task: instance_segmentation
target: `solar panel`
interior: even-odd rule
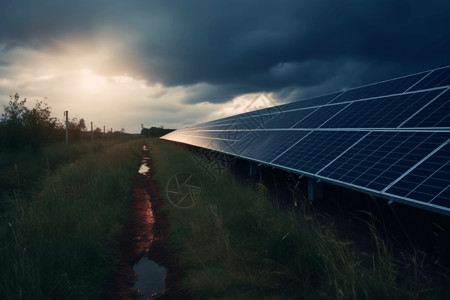
[[[294,128],[315,128],[320,126],[336,115],[351,104],[337,104],[335,105],[329,105],[323,106],[319,108],[311,114],[294,125]]]
[[[319,173],[318,175],[338,181],[344,182],[376,191],[380,191],[400,176],[415,164],[432,152],[433,149],[440,145],[448,139],[448,134],[444,133],[412,132],[372,132],[358,143],[352,147],[326,168]]]
[[[386,81],[365,86],[353,89],[346,91],[338,97],[330,102],[337,103],[344,102],[352,100],[372,98],[390,94],[397,94],[405,92],[410,86],[416,83],[421,79],[426,76],[429,72],[423,72],[425,73],[420,73]]]
[[[285,131],[253,131],[248,133],[245,139],[241,139],[234,143],[227,149],[224,152],[246,158],[251,158],[260,162],[268,164],[279,155],[285,151],[285,149],[290,147],[300,140],[310,132],[306,131],[297,131],[293,132]],[[254,147],[254,145],[259,145],[259,147]]]
[[[330,102],[341,94],[343,93],[341,92],[337,92],[339,93],[335,93],[322,96],[316,97],[311,98],[290,103],[278,106],[280,110],[285,111],[289,111],[289,110],[305,108],[314,106],[318,106],[326,104]]]
[[[383,198],[412,205],[450,215],[450,67],[444,67],[357,88],[269,108],[262,109],[183,128],[166,135],[163,139],[192,145],[225,153],[310,177],[376,195]]]
[[[441,91],[436,91],[421,92],[410,94],[406,94],[395,96],[390,96],[374,99],[353,102],[339,114],[331,119],[321,126],[323,128],[396,128],[404,122],[414,113],[436,97]]]
[[[273,164],[289,168],[289,169],[296,170],[300,168],[305,172],[312,174],[314,174],[324,167],[339,155],[343,151],[359,140],[360,138],[366,134],[365,132],[351,131],[343,131],[339,132],[333,131],[317,131],[311,133],[288,150],[281,156],[276,159]]]
[[[450,68],[446,67],[447,68],[436,69],[431,72],[425,77],[411,88],[411,90],[419,90],[432,88],[442,86],[446,86],[450,85]]]
[[[276,115],[271,119],[267,121],[264,125],[264,129],[285,128],[290,128],[299,122],[307,117],[319,108],[307,108],[298,110],[283,112]]]
[[[450,163],[449,159],[450,155],[450,145],[448,142],[438,149],[438,150],[412,169],[392,185],[387,188],[386,194],[401,196],[407,199],[419,201],[450,208],[450,184],[449,180],[450,176]]]
[[[437,127],[450,128],[450,90],[447,90],[438,98],[431,102],[426,105],[413,116],[402,125],[402,127]]]

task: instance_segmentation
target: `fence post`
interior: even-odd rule
[[[64,112],[65,118],[65,141],[67,147],[68,144],[68,111],[66,111]]]

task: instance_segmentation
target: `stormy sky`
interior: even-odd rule
[[[62,120],[63,110],[68,110],[71,117],[85,118],[87,122],[93,121],[96,126],[118,129],[125,128],[127,132],[139,132],[141,124],[174,128],[205,121],[251,109],[263,98],[262,104],[274,105],[302,99],[425,70],[450,65],[450,2],[446,0],[274,0],[270,1],[242,0],[129,0],[81,0],[75,1],[53,0],[0,0],[0,104],[5,104],[15,92],[28,99],[30,107],[35,101],[44,99],[53,109],[53,114]]]

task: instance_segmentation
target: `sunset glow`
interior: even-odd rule
[[[101,76],[93,74],[89,69],[83,69],[81,72],[81,87],[87,92],[92,94],[101,92],[107,87],[107,83],[105,78]]]

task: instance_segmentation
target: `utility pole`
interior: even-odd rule
[[[65,134],[66,132],[65,139],[66,137],[65,142],[67,147],[68,143],[68,111],[66,111],[64,112],[65,120]]]
[[[94,138],[93,129],[93,123],[91,120],[91,140],[95,139]]]

